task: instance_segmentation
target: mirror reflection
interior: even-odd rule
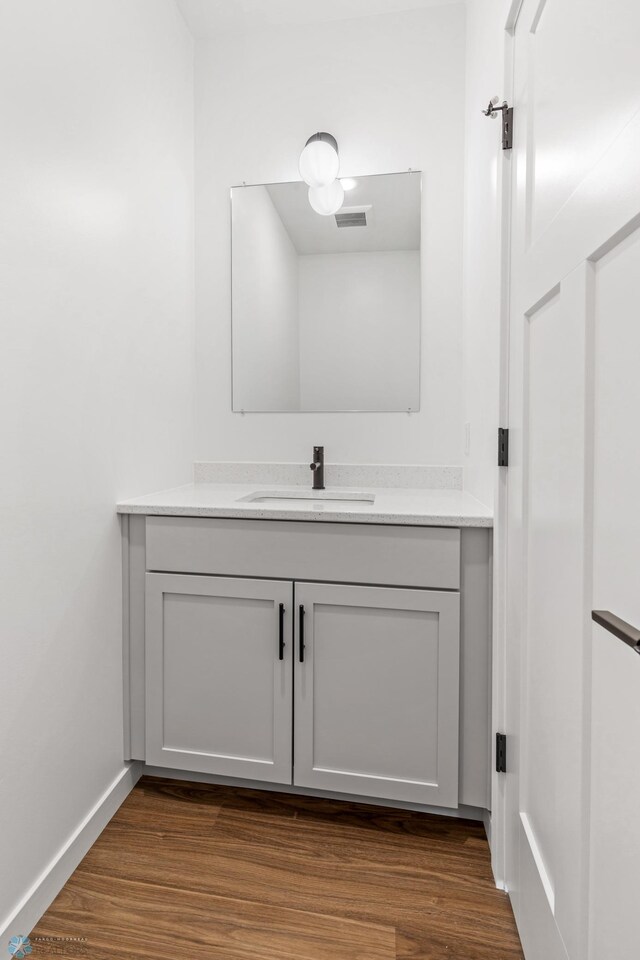
[[[421,174],[417,172],[342,179],[346,197],[339,212],[325,217],[311,209],[305,182],[243,186],[232,189],[232,264],[233,410],[247,412],[398,411],[419,410],[420,382],[421,274],[420,265],[421,209]]]

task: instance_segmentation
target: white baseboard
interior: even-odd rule
[[[483,823],[484,827],[490,849],[491,849],[492,835],[492,826],[491,811],[485,810],[483,813]]]
[[[491,811],[485,810],[483,813],[483,819],[485,830],[491,854],[491,863],[495,884],[498,889],[506,892],[506,886],[503,877],[496,871],[496,859],[493,844],[493,820]]]
[[[12,936],[28,934],[33,928],[55,898],[102,831],[131,791],[142,774],[143,764],[137,760],[126,766],[107,789],[50,863],[47,866],[0,928],[0,949]]]

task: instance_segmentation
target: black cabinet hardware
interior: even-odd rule
[[[609,611],[603,610],[592,610],[592,617],[593,620],[637,652],[640,653],[640,630],[634,627]]]
[[[507,741],[506,734],[498,733],[496,735],[496,772],[501,773],[506,773],[507,769]]]
[[[282,603],[279,604],[279,659],[281,662],[284,658],[285,639],[284,641],[284,625],[285,605]]]
[[[303,605],[299,605],[299,659],[302,664],[304,661],[305,646],[304,639],[304,625],[305,609]]]

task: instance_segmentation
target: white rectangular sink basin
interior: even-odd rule
[[[330,491],[316,491],[308,490],[292,491],[264,490],[255,492],[241,498],[237,502],[262,503],[274,506],[290,507],[295,506],[308,509],[319,509],[335,507],[352,507],[365,504],[372,505],[375,501],[375,495],[361,492],[346,492],[334,493]]]

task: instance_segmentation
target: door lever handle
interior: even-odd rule
[[[592,610],[592,619],[597,623],[640,654],[640,630],[634,627],[609,611],[603,610]]]

